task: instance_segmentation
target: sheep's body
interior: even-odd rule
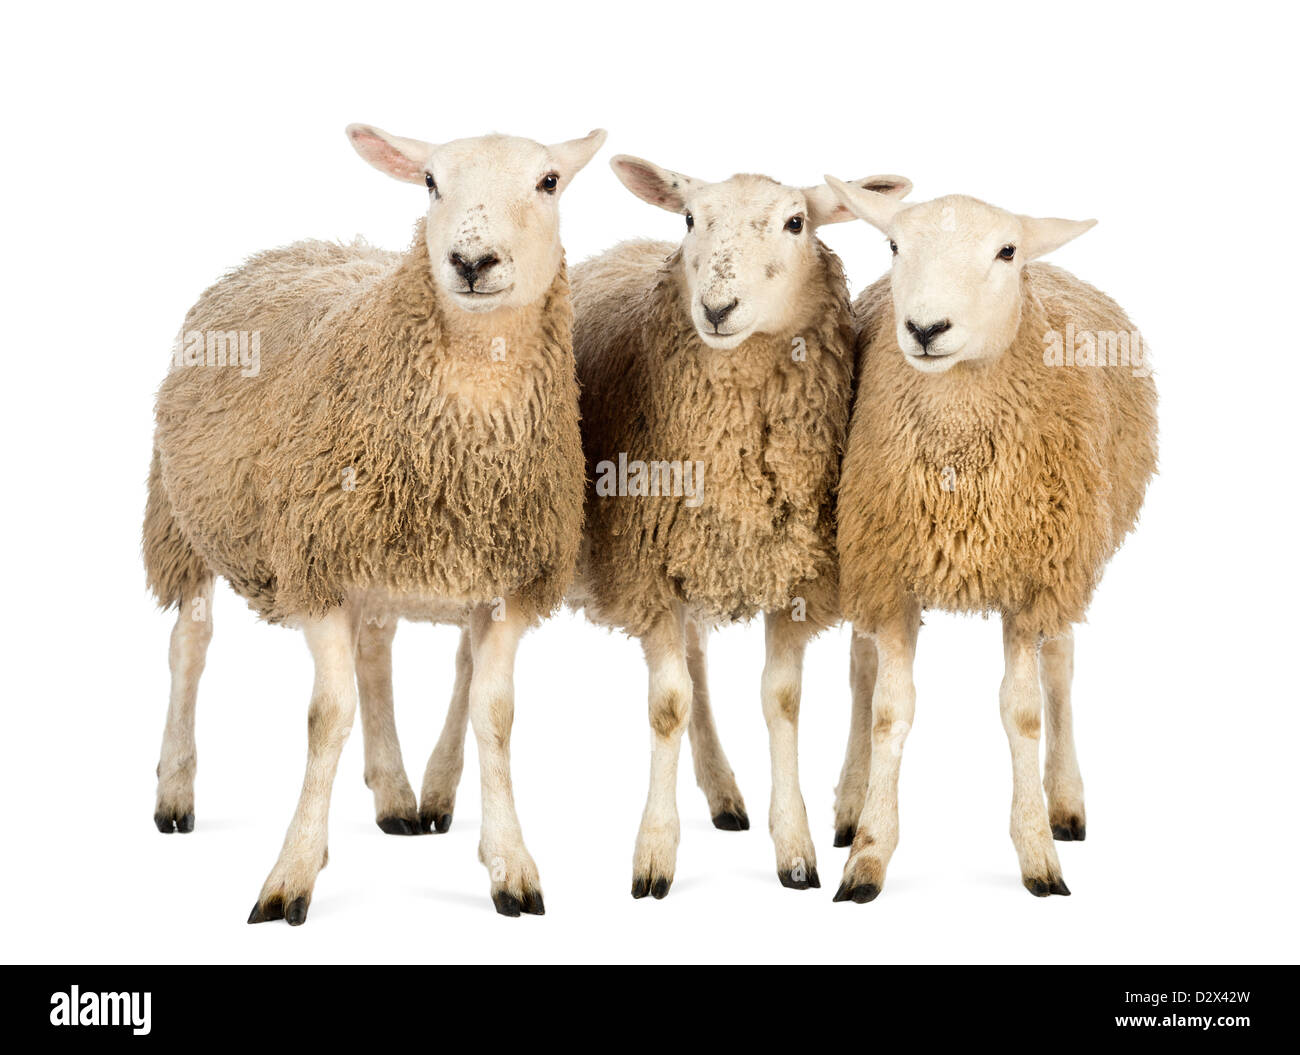
[[[931,377],[910,366],[898,350],[888,275],[863,291],[855,301],[861,374],[842,472],[838,533],[843,614],[859,631],[870,633],[899,618],[912,597],[925,609],[1014,614],[1023,630],[1052,638],[1082,619],[1104,567],[1134,523],[1156,460],[1156,388],[1147,373],[1122,366],[1045,366],[1043,334],[1076,331],[1128,333],[1136,329],[1114,301],[1061,269],[1032,263],[1023,270],[1023,314],[1017,338],[995,363]]]
[[[461,324],[449,332],[435,294],[422,221],[407,254],[309,241],[259,255],[206,291],[186,318],[185,331],[261,331],[261,365],[254,378],[227,367],[183,366],[172,369],[159,393],[156,472],[152,472],[144,548],[151,583],[163,604],[179,603],[202,567],[226,578],[259,614],[271,621],[317,617],[348,598],[356,599],[368,619],[396,616],[463,622],[470,607],[509,595],[524,605],[529,623],[556,607],[571,581],[581,528],[583,471],[570,340],[572,311],[563,269],[546,297],[502,336],[506,353],[494,358],[491,338]]]
[[[749,618],[759,612],[785,611],[801,597],[810,628],[821,629],[837,620],[837,588],[832,499],[847,420],[851,372],[851,323],[840,262],[823,247],[821,285],[809,293],[808,328],[799,332],[802,359],[793,355],[793,335],[754,335],[735,351],[719,352],[703,345],[682,302],[681,253],[669,243],[630,241],[574,268],[575,340],[588,478],[595,481],[600,463],[629,459],[702,462],[705,470],[700,505],[691,509],[678,497],[591,496],[579,589],[589,616],[640,637],[662,613],[679,604],[703,625]]]

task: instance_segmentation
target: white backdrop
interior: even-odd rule
[[[1272,5],[1183,5],[1163,15],[1131,3],[1052,7],[707,4],[314,4],[283,13],[263,3],[9,12],[4,185],[6,650],[0,956],[19,961],[769,960],[774,961],[1268,961],[1294,958],[1296,692],[1293,677],[1295,349],[1294,29]],[[723,632],[712,646],[713,705],[754,825],[748,833],[715,832],[684,753],[679,793],[683,825],[676,880],[665,902],[630,898],[631,854],[649,771],[644,668],[637,645],[564,614],[526,637],[519,659],[513,774],[525,836],[541,871],[548,915],[511,921],[494,915],[476,852],[479,805],[473,738],[451,833],[404,840],[379,833],[362,779],[359,721],[335,783],[330,851],[305,928],[244,923],[291,815],[302,776],[311,664],[299,634],[260,625],[223,585],[199,705],[197,831],[164,837],[151,824],[170,624],[146,594],[138,544],[156,389],[183,312],[207,283],[254,251],[306,237],[366,238],[404,248],[427,196],[370,170],[343,138],[349,120],[435,141],[499,130],[553,142],[606,126],[611,138],[561,206],[571,262],[631,236],[679,237],[682,221],[634,200],[607,169],[610,155],[627,151],[707,179],[759,170],[791,183],[896,171],[915,180],[914,200],[963,191],[1022,212],[1101,219],[1098,227],[1052,259],[1118,298],[1154,348],[1161,402],[1161,466],[1138,530],[1112,564],[1077,641],[1076,724],[1087,794],[1088,842],[1058,845],[1072,897],[1035,900],[1022,889],[1008,830],[1011,767],[996,704],[1002,657],[997,621],[930,614],[919,645],[917,718],[902,767],[902,839],[881,898],[868,906],[831,903],[846,851],[833,849],[831,804],[848,725],[847,631],[824,634],[806,661],[800,760],[823,889],[799,893],[779,887],[766,828],[768,754],[758,695],[763,633],[757,624]],[[396,651],[398,725],[416,790],[450,693],[454,630],[403,626]],[[859,289],[889,266],[882,236],[859,222],[823,229]]]

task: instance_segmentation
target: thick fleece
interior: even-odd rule
[[[1023,309],[1017,336],[1005,353],[991,363],[961,363],[942,374],[925,374],[909,366],[897,345],[889,276],[864,290],[855,301],[860,377],[844,463],[838,513],[842,613],[863,633],[900,620],[909,594],[926,606],[951,611],[1012,613],[1024,630],[1054,637],[1082,619],[1105,565],[1135,522],[1156,461],[1156,395],[1153,381],[1126,366],[1049,366],[1044,363],[1044,334],[1055,331],[1132,331],[1136,328],[1111,298],[1057,267],[1035,263],[1022,271]]]
[[[810,626],[819,630],[837,620],[837,583],[832,502],[848,417],[852,370],[853,327],[844,277],[838,258],[818,241],[819,282],[802,292],[804,323],[779,336],[756,334],[730,352],[705,346],[691,322],[680,250],[668,243],[638,241],[621,244],[574,269],[575,337],[588,476],[594,481],[602,461],[633,460],[699,461],[704,467],[700,505],[692,508],[680,497],[601,497],[589,486],[580,598],[592,619],[641,637],[657,618],[680,602],[694,618],[709,624],[750,618],[759,611],[786,610],[801,597]]]
[[[437,301],[422,219],[408,251],[399,255],[367,246],[304,242],[255,256],[207,290],[186,317],[185,330],[261,331],[261,365],[255,378],[224,366],[174,366],[161,388],[143,544],[150,583],[162,605],[178,603],[198,576],[220,574],[267,620],[319,615],[352,594],[392,600],[393,614],[434,619],[435,603],[462,607],[511,594],[534,620],[554,609],[570,584],[581,534],[583,469],[571,336],[572,310],[563,266],[545,297],[500,332],[468,315],[451,326]]]

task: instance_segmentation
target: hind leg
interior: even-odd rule
[[[1044,641],[1039,654],[1039,669],[1046,702],[1046,754],[1043,786],[1047,795],[1050,826],[1055,839],[1061,841],[1083,841],[1086,834],[1086,820],[1083,785],[1076,754],[1073,732],[1071,697],[1074,645],[1072,628],[1062,636]]]
[[[688,620],[686,625],[687,665],[693,688],[693,697],[688,732],[697,783],[706,796],[714,826],[721,830],[748,830],[749,822],[742,797],[719,739],[710,707],[707,682],[706,630]]]
[[[469,716],[470,688],[474,670],[470,629],[463,628],[456,656],[456,673],[452,695],[443,729],[427,764],[421,791],[419,815],[421,825],[424,832],[443,833],[449,830],[453,815],[457,789],[462,774],[466,733]]]
[[[154,821],[159,831],[189,833],[194,827],[194,782],[196,766],[195,715],[198,686],[212,633],[213,578],[209,576],[190,595],[182,597],[169,645],[171,680],[169,703],[157,774],[158,780]]]
[[[359,632],[356,654],[356,667],[365,756],[364,780],[374,795],[377,826],[387,834],[414,835],[421,831],[415,797],[405,773],[394,718],[392,672],[392,644],[398,621],[390,618],[385,625],[363,624]]]
[[[834,845],[839,847],[852,845],[859,817],[865,804],[871,762],[872,736],[872,702],[877,670],[877,654],[874,640],[867,636],[854,634],[851,639],[850,655],[851,723],[846,755],[836,792]]]

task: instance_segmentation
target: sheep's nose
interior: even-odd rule
[[[733,298],[730,303],[720,307],[710,307],[707,302],[702,301],[705,317],[716,330],[738,305],[738,299]]]
[[[501,261],[495,253],[487,253],[474,260],[468,260],[459,253],[454,252],[449,255],[449,261],[458,274],[463,278],[472,289],[476,280]]]
[[[923,327],[918,326],[911,320],[906,321],[906,327],[908,331],[920,345],[923,350],[927,350],[929,345],[933,339],[951,328],[951,322],[947,318]]]

